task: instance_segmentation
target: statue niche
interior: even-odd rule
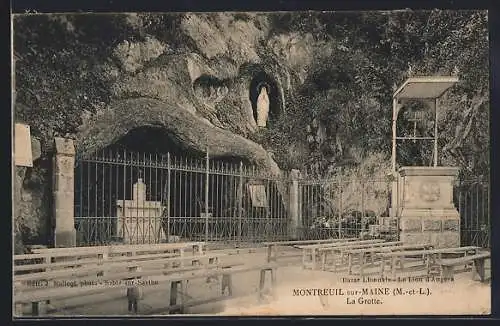
[[[282,111],[282,102],[279,89],[275,80],[269,75],[262,71],[256,73],[250,82],[249,87],[249,98],[252,108],[254,122],[259,129],[268,128],[272,128],[273,123],[277,120]]]

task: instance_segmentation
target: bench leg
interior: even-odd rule
[[[223,296],[226,295],[226,287],[227,289],[227,296],[232,296],[232,279],[231,274],[224,274],[222,277],[222,287],[221,291]]]
[[[347,257],[347,274],[350,275],[352,274],[352,255],[350,252]]]
[[[184,249],[180,249],[180,255],[181,261],[176,263],[179,265],[176,267],[183,267],[184,261],[185,260],[181,259],[185,257],[185,254]]]
[[[318,297],[322,306],[322,307],[327,308],[329,307],[328,298],[328,296],[320,295]]]
[[[396,270],[397,258],[395,255],[392,259],[391,264],[391,274],[392,278],[395,278]]]
[[[352,274],[352,270],[353,256],[350,252],[348,255],[348,275],[351,275]]]
[[[485,280],[485,260],[483,259],[477,259],[475,260],[474,261],[474,268],[476,272],[479,276],[480,280],[480,282],[484,282]]]
[[[359,273],[362,278],[364,275],[365,259],[365,254],[361,253],[361,260],[359,272]],[[366,263],[368,263],[368,261],[366,258]]]
[[[193,255],[203,255],[204,247],[201,245],[194,245],[193,248]]]
[[[208,263],[209,265],[218,264],[218,257],[210,257]]]
[[[370,252],[370,261],[372,266],[374,265],[375,261],[375,254],[374,252]]]
[[[379,273],[380,277],[383,277],[384,276],[384,272],[386,261],[383,257],[381,260],[380,268],[380,272]]]
[[[15,303],[14,315],[17,316],[23,316],[23,309],[24,305],[21,303]]]
[[[441,278],[449,278],[453,277],[454,271],[453,273],[454,269],[453,266],[441,266]]]
[[[326,251],[322,251],[321,254],[321,262],[322,266],[321,268],[323,271],[326,270],[326,265],[327,255]]]
[[[264,299],[264,292],[265,284],[266,272],[270,272],[271,276],[271,286],[270,293],[273,298],[275,294],[275,282],[276,284],[275,272],[274,268],[265,268],[267,269],[262,269],[260,272],[259,293],[259,298],[260,300]]]
[[[31,313],[32,311],[32,316],[41,316],[46,315],[47,311],[47,308],[46,301],[43,301],[39,302],[32,302],[31,306],[32,308]]]
[[[138,300],[136,299],[129,299],[128,302],[128,311],[133,313],[136,314],[138,313]]]
[[[430,276],[431,272],[431,260],[430,256],[425,256],[424,258],[425,266],[427,271],[427,275]]]
[[[265,284],[265,276],[266,270],[264,269],[260,271],[259,289],[259,295],[262,300],[263,294],[263,292]]]
[[[334,252],[335,258],[336,267],[335,265],[335,270],[336,272],[338,267],[339,268],[344,265],[345,262],[343,260],[343,254],[340,252]]]
[[[276,296],[276,271],[273,267],[273,269],[271,269],[271,294],[274,299]]]
[[[328,270],[336,272],[337,271],[338,259],[338,255],[336,255],[336,253],[332,251],[325,251],[326,259],[327,262],[326,262]]]
[[[429,275],[430,277],[430,267],[428,257],[423,256],[422,258],[424,267],[426,271],[428,277]]]
[[[401,257],[399,260],[399,264],[402,271],[404,268],[404,257]]]
[[[32,308],[31,307],[31,312],[32,316],[38,316],[40,315],[40,311],[39,311],[40,306],[39,302],[32,302],[31,306]]]
[[[182,301],[180,296],[182,289],[182,281],[172,281],[171,283],[170,296],[170,306],[182,305]],[[178,308],[180,309],[174,309],[170,310],[169,314],[182,313],[182,308]]]

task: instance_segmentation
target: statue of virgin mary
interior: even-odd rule
[[[257,99],[257,125],[260,127],[266,127],[269,111],[269,105],[270,103],[268,95],[267,85],[265,84],[261,86],[259,95]]]

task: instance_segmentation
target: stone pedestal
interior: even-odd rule
[[[54,247],[72,247],[76,246],[76,234],[74,216],[74,175],[75,153],[74,145],[72,139],[55,138],[55,152],[53,158],[53,185],[54,229]]]
[[[398,183],[400,203],[400,240],[405,244],[431,243],[436,248],[456,247],[460,246],[460,216],[453,202],[453,186],[458,173],[458,168],[450,167],[404,167],[400,169],[400,178]]]
[[[167,238],[162,229],[161,221],[162,213],[161,201],[146,201],[146,185],[140,177],[137,182],[133,185],[133,200],[117,200],[117,215],[118,219],[117,226],[117,232],[119,236],[123,238],[123,242],[127,244],[159,243]]]

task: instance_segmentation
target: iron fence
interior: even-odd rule
[[[123,150],[107,149],[91,157],[77,160],[75,171],[75,218],[79,244],[92,245],[106,244],[115,242],[126,243],[153,243],[194,240],[233,242],[276,240],[286,238],[288,223],[285,200],[278,184],[283,181],[261,175],[256,169],[237,163],[206,158],[180,158],[169,155],[131,153]]]
[[[358,237],[381,237],[390,240],[399,240],[399,221],[397,217],[388,217],[391,198],[391,184],[385,180],[353,180],[349,181],[329,180],[304,180],[300,182],[301,195],[301,210],[303,225],[300,233],[303,239],[316,239]],[[461,245],[468,246],[490,247],[490,236],[491,232],[489,203],[490,195],[489,182],[480,180],[473,181],[461,181],[454,186],[454,203],[460,215]]]
[[[303,227],[300,233],[304,239],[319,239],[334,238],[386,236],[391,237],[397,232],[397,228],[383,227],[389,223],[387,218],[389,205],[390,185],[386,180],[352,180],[346,181],[330,179],[316,180],[303,179],[299,184],[301,196],[300,209]],[[381,234],[378,230],[375,236],[374,225],[382,225],[377,230],[383,229]]]
[[[392,187],[389,180],[365,180],[313,179],[306,177],[298,180],[298,216],[290,216],[288,190],[291,184],[287,176],[280,179],[266,176],[252,167],[238,162],[204,158],[181,158],[166,154],[140,154],[119,150],[107,149],[89,158],[77,160],[75,171],[75,219],[79,245],[96,245],[114,243],[153,243],[198,240],[239,244],[292,239],[314,239],[360,237],[381,237],[395,241],[399,236],[398,218],[388,217]],[[486,247],[490,246],[489,183],[481,181],[465,181],[457,184],[454,190],[454,201],[461,218],[461,244]],[[292,221],[295,217],[299,222],[298,230],[291,230]]]
[[[490,248],[490,236],[491,232],[490,215],[490,191],[489,182],[482,180],[465,180],[456,185],[454,195],[454,202],[459,211],[461,222],[460,228],[461,232],[461,244],[481,247]]]

